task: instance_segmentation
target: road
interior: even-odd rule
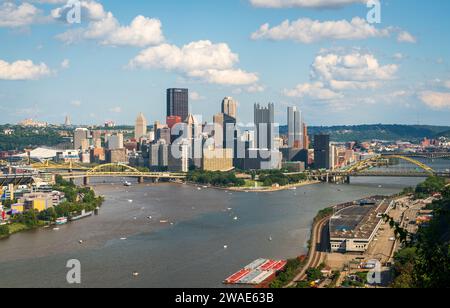
[[[324,254],[320,251],[316,250],[321,243],[322,235],[322,231],[328,222],[330,218],[328,215],[328,217],[321,219],[318,223],[314,224],[312,232],[311,242],[311,246],[307,260],[307,262],[300,273],[294,278],[292,282],[288,284],[288,287],[293,287],[296,283],[306,279],[306,271],[311,268],[316,268],[321,264]]]

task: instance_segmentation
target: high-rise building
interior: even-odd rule
[[[156,141],[159,141],[164,140],[166,144],[171,144],[171,131],[169,127],[160,127],[156,132]]]
[[[167,89],[167,117],[176,116],[180,116],[183,122],[187,119],[189,112],[189,93],[188,89],[177,89],[173,88],[171,89]]]
[[[140,113],[137,118],[136,120],[135,127],[135,139],[138,140],[143,137],[147,134],[147,121],[143,113]]]
[[[222,102],[222,113],[227,115],[235,119],[237,119],[237,102],[231,97],[225,97]]]
[[[221,148],[236,149],[236,118],[232,117],[225,113],[220,113],[213,116],[213,121],[215,126],[214,129],[214,135],[215,143],[216,147]]]
[[[178,172],[188,172],[189,170],[191,158],[190,160],[190,143],[186,140],[175,146],[177,147],[173,146],[169,148],[169,171]]]
[[[259,105],[261,104],[254,104],[254,121],[256,128],[256,145],[258,149],[272,149],[274,146],[274,140],[273,142],[274,134],[274,103],[269,103],[267,108]]]
[[[106,162],[109,163],[128,163],[128,161],[127,152],[125,148],[121,148],[119,149],[108,149],[106,152]]]
[[[164,142],[166,141],[162,140],[154,144],[150,145],[149,161],[149,165],[152,170],[164,170],[168,168],[169,150],[169,145]]]
[[[228,149],[216,148],[212,146],[204,150],[202,161],[202,169],[206,171],[228,171],[233,169],[233,149]]]
[[[89,130],[85,128],[76,128],[74,132],[74,149],[77,150],[87,150],[86,144],[87,145],[89,145],[88,139],[89,137]]]
[[[304,140],[303,139],[303,134],[302,113],[298,108],[294,106],[295,107],[288,107],[288,147],[291,148],[302,149]]]
[[[107,138],[108,149],[111,150],[123,149],[124,147],[124,137],[122,133],[117,133],[117,134],[109,136]]]
[[[69,127],[67,126],[71,126],[71,119],[69,115],[66,115],[65,119],[65,123],[64,126]]]
[[[171,129],[176,125],[182,122],[184,120],[179,116],[168,116],[166,120],[167,126]]]
[[[306,124],[304,122],[303,125],[303,149],[308,150],[310,145],[310,142],[308,134],[308,128]]]
[[[330,169],[330,135],[320,134],[322,135],[315,135],[314,138],[314,164],[316,169]]]

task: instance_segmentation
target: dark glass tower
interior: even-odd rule
[[[314,146],[315,164],[315,168],[318,169],[330,169],[330,135],[315,135],[314,138]]]
[[[177,116],[181,117],[182,121],[184,121],[187,119],[189,112],[189,93],[188,89],[177,89],[173,88],[171,89],[167,89],[167,117]]]
[[[256,128],[256,144],[257,148],[261,149],[265,148],[271,150],[274,145],[273,135],[274,135],[273,129],[274,129],[274,103],[269,103],[267,108],[263,107],[259,104],[254,104],[254,121]]]

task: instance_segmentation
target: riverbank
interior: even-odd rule
[[[0,229],[0,240],[4,240],[15,234],[27,231],[31,231],[45,227],[55,226],[59,218],[64,218],[65,224],[72,219],[77,220],[88,216],[83,216],[85,212],[94,214],[102,206],[104,199],[96,196],[95,192],[89,188],[80,187],[62,179],[61,177],[57,177],[53,190],[63,194],[64,198],[56,205],[53,204],[44,210],[39,211],[35,209],[26,209],[22,212],[18,213],[12,213],[7,219]],[[45,197],[49,198],[49,193]],[[16,202],[20,200],[13,200]]]
[[[199,188],[208,188],[220,190],[225,191],[235,192],[250,193],[261,193],[276,192],[290,190],[295,190],[299,188],[311,185],[315,185],[323,182],[317,181],[306,181],[304,182],[282,186],[264,187],[265,186],[255,188],[247,187],[226,187],[206,185],[202,185],[198,183],[186,183]]]

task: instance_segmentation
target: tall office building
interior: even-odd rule
[[[273,142],[274,134],[273,130],[274,124],[274,103],[269,103],[267,108],[259,105],[261,104],[254,104],[254,121],[256,128],[256,141],[257,139],[256,145],[258,149],[272,149],[274,146],[274,140]]]
[[[304,122],[303,125],[303,149],[308,150],[310,145],[310,142],[308,134],[308,128],[306,124]]]
[[[147,121],[143,113],[140,113],[137,118],[136,120],[135,127],[135,139],[138,140],[143,137],[147,134]]]
[[[156,132],[156,139],[155,139],[157,142],[163,140],[164,140],[165,144],[169,145],[170,143],[171,145],[171,131],[169,127],[160,127]]]
[[[214,131],[214,135],[215,143],[216,147],[221,148],[235,149],[236,145],[236,137],[237,133],[235,128],[236,124],[236,118],[230,116],[224,113],[219,113],[214,116],[213,119],[215,126]]]
[[[237,119],[237,102],[231,97],[225,97],[222,102],[222,113],[227,115],[235,119]]]
[[[114,135],[112,135],[107,137],[108,149],[110,150],[114,150],[123,149],[124,147],[124,137],[122,133],[118,133]]]
[[[171,89],[167,89],[167,117],[176,116],[180,116],[183,122],[187,119],[189,112],[189,93],[188,89],[177,89],[173,88]]]
[[[87,144],[88,146],[89,130],[85,128],[77,128],[74,132],[74,149],[77,150],[87,150],[86,145]]]
[[[295,107],[288,107],[288,148],[302,149],[304,140],[303,139],[303,128],[302,113],[298,108],[294,106]]]
[[[315,168],[318,169],[330,169],[330,135],[327,135],[323,134],[321,135],[315,135],[314,138],[314,154]]]

